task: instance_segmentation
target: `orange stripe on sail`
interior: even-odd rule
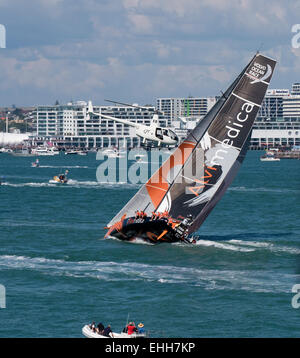
[[[192,152],[196,144],[189,141],[187,142],[183,141],[180,145],[170,157],[148,181],[145,186],[146,186],[148,193],[155,208],[157,208],[164,196],[169,187],[169,184],[166,179],[168,176],[170,169],[174,168],[174,167],[179,165],[183,165]]]

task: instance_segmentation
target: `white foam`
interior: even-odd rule
[[[238,240],[229,240],[229,242],[233,244],[237,244],[243,246],[248,246],[252,247],[268,249],[273,252],[285,252],[291,254],[300,254],[300,249],[293,247],[277,245],[273,243],[267,242],[250,241],[244,240],[246,241]]]
[[[235,239],[231,240],[228,241],[231,243],[236,244],[244,246],[259,247],[268,247],[272,245],[271,243],[262,242],[252,241],[251,241],[233,240]]]
[[[226,243],[222,243],[214,241],[206,240],[198,240],[196,243],[197,246],[205,246],[209,247],[212,246],[216,248],[227,250],[237,251],[244,252],[250,252],[255,251],[255,249],[242,247],[234,245],[231,245]]]
[[[53,168],[65,170],[65,169],[69,169],[86,168],[90,168],[87,166],[78,166],[80,165],[72,166],[67,165],[65,166],[58,166],[44,165],[40,165],[39,168]]]
[[[2,183],[2,185],[13,187],[24,187],[28,186],[29,187],[53,187],[57,185],[53,184],[52,184],[48,182],[40,183],[35,182],[23,183],[14,183],[4,182],[6,183]]]
[[[76,262],[59,259],[50,259],[42,257],[32,257],[12,255],[2,255],[0,258],[0,269],[28,269],[33,270],[45,275],[70,277],[74,279],[81,278],[88,278],[105,281],[139,281],[158,282],[162,284],[182,284],[192,286],[198,286],[208,290],[241,290],[255,292],[290,292],[291,283],[295,281],[297,275],[276,273],[271,271],[249,270],[238,270],[206,269],[168,265],[145,264],[137,262],[126,262],[122,263],[109,261],[82,261]]]
[[[113,183],[93,181],[78,181],[73,179],[69,179],[67,183],[62,185],[58,183],[40,182],[15,183],[5,182],[2,183],[3,186],[16,187],[38,187],[36,188],[45,187],[62,187],[67,188],[65,187],[82,188],[82,187],[89,188],[104,188],[102,187],[111,188],[116,188],[114,189],[123,188],[121,189],[130,188],[134,189],[140,187],[140,184],[121,183],[117,182],[118,183]]]
[[[259,187],[251,188],[242,186],[236,187],[233,186],[228,188],[229,191],[249,192],[264,192],[283,193],[299,193],[300,191],[300,190],[295,189],[283,188],[277,188],[263,187]]]

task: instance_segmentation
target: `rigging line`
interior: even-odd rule
[[[148,203],[144,209],[143,211],[146,212],[146,210],[150,204],[150,202],[148,202]]]
[[[197,144],[197,139],[195,137],[192,132],[190,133],[189,133],[194,139]],[[194,143],[193,142],[193,144],[194,144]]]

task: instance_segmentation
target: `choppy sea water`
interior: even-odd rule
[[[81,328],[91,321],[110,323],[114,331],[121,331],[128,317],[138,323],[142,321],[153,337],[300,337],[299,323],[300,310],[291,306],[293,284],[300,284],[300,213],[299,209],[300,189],[300,162],[296,160],[282,160],[278,162],[259,162],[260,152],[249,152],[240,172],[230,188],[198,232],[202,236],[197,245],[169,244],[152,245],[140,243],[129,243],[104,239],[104,227],[138,189],[140,185],[97,183],[96,172],[99,163],[94,152],[85,157],[71,156],[40,157],[40,168],[31,168],[32,158],[0,154],[0,177],[4,176],[0,190],[1,209],[0,214],[0,283],[6,287],[6,308],[0,309],[0,337],[82,337]],[[49,184],[49,179],[65,169],[69,169],[70,184],[62,186]]]

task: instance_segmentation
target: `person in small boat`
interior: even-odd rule
[[[114,338],[113,331],[112,333],[111,327],[109,324],[103,331],[102,335],[107,337],[111,337]]]
[[[127,326],[127,334],[130,335],[137,332],[137,329],[134,322],[130,322]]]
[[[92,322],[89,326],[89,327],[94,333],[96,331],[95,322]]]
[[[144,324],[143,323],[139,323],[138,326],[138,333],[140,334],[144,334],[145,333]]]
[[[103,334],[103,332],[105,328],[103,324],[102,323],[101,321],[97,326],[97,330],[96,328],[97,333],[102,334]]]

